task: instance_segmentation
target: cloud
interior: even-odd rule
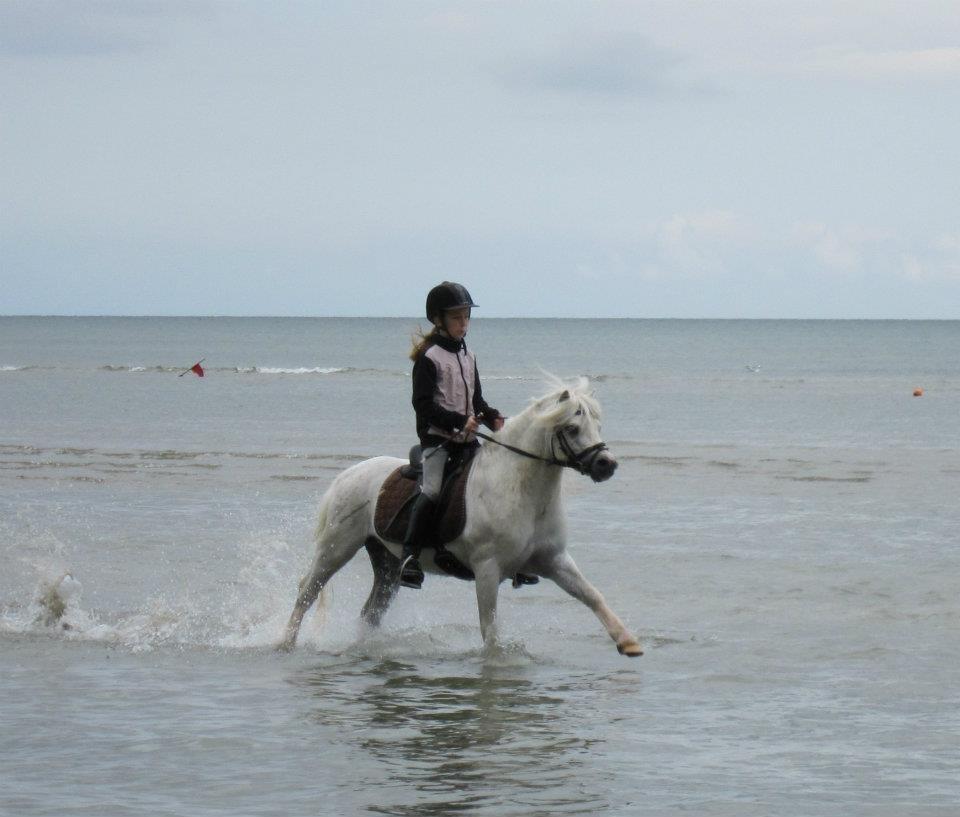
[[[639,277],[650,279],[683,279],[702,282],[753,275],[758,281],[770,270],[793,270],[800,274],[828,280],[869,281],[904,279],[913,283],[954,282],[960,280],[960,233],[904,235],[856,224],[830,224],[821,222],[769,223],[763,225],[743,214],[724,210],[709,210],[675,215],[640,229],[642,237],[629,254]]]
[[[900,275],[907,280],[915,282],[960,282],[960,234],[941,234],[931,241],[909,251],[903,252],[900,257]]]
[[[829,271],[843,273],[853,272],[862,268],[864,247],[867,236],[856,230],[835,228],[819,223],[800,223],[795,226],[793,233],[797,244],[814,255],[821,265]]]
[[[0,4],[0,54],[15,57],[38,58],[107,56],[148,51],[163,43],[165,35],[162,24],[166,21],[209,16],[212,6],[203,0],[197,2],[146,0],[128,0],[93,3],[68,0],[32,0],[32,2],[9,2]]]
[[[939,250],[957,255],[960,258],[960,233],[951,234],[945,233],[937,237],[934,242],[934,246]]]
[[[925,276],[924,266],[916,256],[908,254],[901,255],[901,273],[904,278],[914,281],[922,281]]]
[[[823,273],[845,276],[859,276],[874,281],[884,278],[892,279],[899,278],[912,283],[955,282],[960,280],[960,234],[953,233],[933,234],[892,234],[855,225],[833,226],[821,223],[797,223],[783,247],[784,253],[799,251],[816,260],[816,269]]]
[[[960,79],[960,47],[942,47],[910,50],[855,50],[842,52],[822,53],[811,58],[806,65],[807,71],[842,79],[862,81],[920,81]]]
[[[475,16],[462,9],[441,9],[427,14],[423,19],[423,23],[427,28],[436,30],[445,34],[455,34],[468,33],[474,31],[477,25]]]
[[[641,275],[648,277],[672,276],[699,277],[723,274],[731,268],[745,246],[759,239],[759,234],[750,220],[737,213],[721,210],[708,210],[686,214],[677,214],[647,227],[649,247],[648,252],[652,259],[641,266]]]
[[[676,235],[685,234],[707,239],[731,242],[740,242],[754,236],[755,228],[745,216],[726,210],[707,210],[685,215],[675,215],[662,225],[668,233]]]
[[[538,92],[614,97],[654,97],[712,93],[712,89],[704,83],[686,76],[688,63],[680,54],[661,49],[639,35],[621,33],[610,35],[595,35],[542,55],[519,59],[505,77],[508,85]]]

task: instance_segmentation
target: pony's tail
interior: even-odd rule
[[[310,625],[317,634],[324,629],[326,625],[331,604],[332,597],[329,585],[325,585],[321,590],[314,605],[314,610],[312,619]]]
[[[410,360],[416,362],[425,351],[434,343],[435,337],[437,331],[435,327],[425,334],[419,326],[412,337],[412,348],[409,356]]]
[[[315,542],[318,547],[322,546],[323,542],[323,533],[327,526],[329,519],[330,506],[332,503],[331,495],[332,491],[328,490],[322,498],[318,514],[318,520],[314,535]]]
[[[331,604],[331,594],[328,586],[324,585],[321,589],[313,606],[314,611],[311,623],[312,628],[317,632],[324,627]],[[332,501],[331,496],[332,491],[328,491],[322,498],[318,514],[318,520],[314,535],[315,544],[318,550],[324,546],[323,535],[328,523]],[[310,572],[305,576],[304,581],[309,577]]]

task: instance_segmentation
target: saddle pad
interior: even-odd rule
[[[394,542],[402,542],[406,534],[414,498],[418,490],[418,482],[401,476],[405,466],[399,466],[385,479],[379,492],[374,517],[375,530],[379,538]],[[444,486],[432,531],[426,544],[434,546],[448,543],[459,537],[464,529],[466,518],[465,492],[467,479],[473,462],[472,460]]]

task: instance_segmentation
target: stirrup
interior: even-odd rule
[[[416,556],[410,553],[402,562],[400,568],[400,586],[412,589],[421,589],[425,576]]]
[[[523,585],[536,585],[539,581],[539,576],[521,573],[516,573],[513,578],[512,582],[512,586],[515,590]]]

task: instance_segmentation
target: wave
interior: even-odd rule
[[[204,364],[205,374],[225,374],[283,376],[365,375],[410,378],[410,371],[406,369],[391,369],[372,367],[338,366],[272,366],[262,365],[240,366],[212,366]],[[182,375],[190,371],[190,367],[178,365],[174,366],[161,364],[147,365],[107,363],[91,367],[95,371],[123,374],[161,373]],[[1,365],[0,372],[53,371],[82,371],[88,367],[65,365]],[[483,381],[514,382],[542,382],[541,374],[488,374],[483,375]],[[632,380],[641,379],[637,375],[625,372],[617,373],[584,374],[590,381],[599,383],[614,380]]]
[[[100,371],[122,373],[167,372],[171,373],[184,371],[182,367],[173,367],[157,365],[151,366],[143,366],[112,364],[107,364],[97,368]]]
[[[347,366],[238,366],[221,367],[204,365],[205,374],[275,375],[309,375],[320,376],[350,374],[364,374],[397,377],[409,377],[406,371],[372,368],[362,368]],[[98,371],[114,373],[174,373],[179,375],[187,373],[191,369],[180,366],[156,365],[149,366],[117,364],[106,364],[96,367]],[[18,367],[16,371],[57,367]],[[13,371],[13,368],[0,369],[0,371]]]
[[[262,365],[240,366],[203,366],[206,375],[215,374],[266,375],[270,376],[283,375],[297,376],[304,375],[322,376],[351,374],[410,378],[410,372],[406,369],[390,369],[374,367],[336,366],[270,366]],[[158,364],[147,365],[107,363],[90,367],[65,365],[0,365],[0,373],[39,371],[74,371],[93,370],[102,372],[124,374],[160,373],[181,375],[190,371],[190,367]],[[539,382],[543,378],[537,374],[486,374],[483,381],[520,382]],[[633,374],[614,374],[584,375],[595,382],[623,379],[636,379]]]
[[[379,377],[410,378],[410,373],[405,370],[343,366],[315,367],[279,367],[254,366],[250,367],[236,367],[229,369],[213,369],[209,371],[227,371],[240,374],[253,375],[310,375],[319,376],[356,374],[357,375],[370,375]]]
[[[50,370],[56,367],[51,366],[43,366],[33,364],[35,365],[0,365],[0,373],[24,372],[29,371],[33,371]]]
[[[292,368],[282,367],[265,367],[255,366],[253,367],[236,367],[233,371],[242,374],[292,375],[323,375],[347,373],[357,371],[351,367],[296,367]]]
[[[154,476],[164,476],[166,465],[182,468],[214,470],[222,468],[227,460],[242,460],[304,463],[305,467],[339,470],[368,458],[369,454],[354,452],[327,453],[298,451],[235,451],[213,450],[193,451],[162,449],[118,450],[65,447],[44,447],[28,444],[0,444],[0,471],[8,474],[27,470],[88,468],[99,474],[138,471]]]
[[[35,454],[40,453],[45,450],[29,444],[0,444],[0,455],[9,454]]]

